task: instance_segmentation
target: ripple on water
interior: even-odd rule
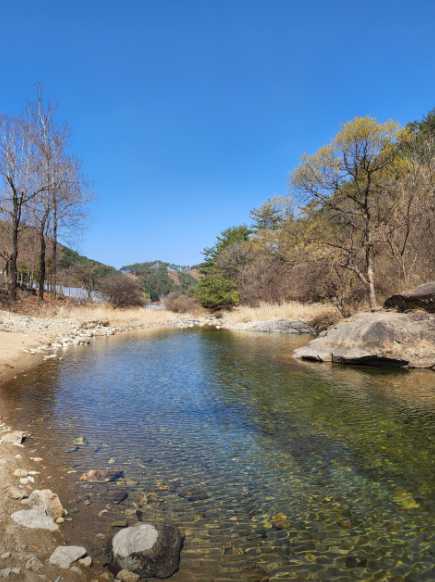
[[[435,451],[435,374],[424,372],[382,371],[302,364],[276,354],[290,354],[295,339],[208,331],[157,334],[151,339],[116,338],[71,353],[61,362],[50,362],[0,389],[0,404],[10,422],[31,427],[37,448],[49,450],[49,472],[56,475],[74,519],[65,527],[71,541],[87,544],[97,558],[104,543],[96,534],[110,535],[112,522],[121,518],[133,524],[137,519],[176,523],[187,535],[181,568],[174,580],[195,582],[241,580],[408,580],[433,580],[434,547]],[[92,468],[108,468],[124,471],[125,478],[106,484],[80,483],[80,474]],[[73,438],[83,435],[88,443],[75,448]],[[116,503],[119,492],[128,493],[126,500]]]

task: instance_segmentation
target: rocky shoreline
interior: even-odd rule
[[[111,571],[105,569],[80,545],[69,546],[63,535],[63,525],[72,518],[55,492],[47,487],[51,477],[42,453],[33,447],[31,435],[27,434],[24,427],[11,427],[0,417],[0,488],[3,494],[0,498],[0,520],[4,533],[0,540],[0,578],[21,580],[25,582],[45,581],[66,582],[77,580],[100,582],[114,580],[133,582],[164,572],[166,577],[178,569],[183,536],[170,523],[164,527],[141,523],[120,529],[115,536],[111,550]],[[0,382],[32,366],[49,359],[62,359],[67,349],[90,344],[96,337],[108,337],[120,334],[175,329],[207,328],[260,333],[317,336],[315,327],[301,321],[279,320],[257,321],[229,324],[215,316],[194,317],[190,315],[177,316],[152,324],[146,324],[139,319],[113,322],[107,319],[45,319],[0,312]],[[435,315],[422,312],[404,313],[381,311],[374,313],[360,313],[333,326],[295,352],[295,356],[302,359],[356,364],[393,363],[410,367],[435,367]],[[140,549],[141,560],[129,556],[126,546]]]
[[[379,366],[383,365],[410,368],[430,369],[435,370],[435,314],[422,311],[411,311],[404,313],[383,310],[371,313],[367,312],[359,313],[334,325],[318,337],[294,352],[295,357],[304,360],[319,362],[329,362],[342,364]]]

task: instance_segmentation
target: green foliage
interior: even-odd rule
[[[254,230],[277,230],[281,227],[283,223],[293,215],[292,202],[291,198],[288,196],[272,197],[259,207],[251,211],[250,216],[254,223]]]
[[[201,266],[201,272],[206,272],[215,267],[216,261],[221,254],[229,247],[241,242],[248,241],[252,231],[250,228],[244,225],[233,227],[231,227],[225,230],[219,235],[218,235],[216,244],[212,247],[204,249],[205,262]]]
[[[215,245],[204,250],[205,261],[200,266],[200,270],[203,275],[195,289],[195,295],[203,307],[213,309],[226,308],[230,308],[239,303],[240,297],[237,288],[236,281],[225,273],[219,263],[219,259],[228,251],[248,241],[252,233],[251,229],[244,225],[240,225],[226,229],[218,236]]]
[[[231,308],[239,303],[240,297],[234,282],[217,272],[209,273],[200,280],[195,290],[195,294],[203,307],[212,309],[227,308]]]
[[[77,268],[85,268],[89,270],[92,269],[93,274],[96,279],[102,278],[116,272],[116,269],[112,267],[86,257],[80,254],[68,247],[62,245],[59,259],[58,268],[61,271],[74,270]]]

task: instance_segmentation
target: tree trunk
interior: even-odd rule
[[[12,222],[11,253],[9,261],[8,282],[8,291],[9,299],[13,302],[15,302],[17,298],[17,272],[18,250],[18,241],[19,221],[18,214],[14,213],[12,218]]]
[[[52,282],[54,295],[56,296],[57,292],[57,263],[58,241],[58,226],[57,207],[57,203],[56,194],[53,194],[52,200],[53,210],[53,229],[52,258]]]
[[[46,243],[45,236],[43,230],[40,230],[39,235],[40,248],[39,251],[39,265],[38,288],[38,296],[41,301],[43,301],[44,297],[46,270],[45,255],[46,257]]]
[[[373,263],[372,249],[370,247],[367,254],[367,278],[369,289],[369,303],[371,311],[376,311],[378,308],[376,293],[375,283],[375,279]]]
[[[46,274],[46,242],[45,231],[49,213],[47,209],[41,221],[39,232],[39,267],[38,290],[38,296],[41,301],[43,301],[44,297]]]

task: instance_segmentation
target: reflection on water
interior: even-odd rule
[[[343,368],[296,362],[289,357],[297,339],[210,331],[160,333],[152,338],[103,340],[89,348],[70,353],[63,362],[50,362],[0,389],[0,409],[11,424],[30,426],[37,450],[49,452],[47,475],[55,475],[74,518],[65,528],[69,541],[86,545],[98,556],[105,539],[109,539],[113,522],[118,519],[169,521],[181,527],[187,537],[180,572],[173,577],[181,582],[280,580],[313,581],[435,581],[434,561],[435,487],[435,373]],[[80,475],[88,469],[109,467],[124,471],[125,479],[106,485],[79,482]],[[81,434],[87,438],[87,445],[75,448],[72,440]],[[117,505],[119,492],[129,497]]]

